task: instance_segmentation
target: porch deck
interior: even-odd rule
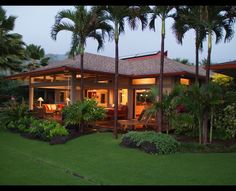
[[[112,132],[113,130],[114,124],[114,120],[104,120],[100,121],[96,121],[94,125],[93,124],[93,129],[99,132]],[[126,128],[122,126],[118,123],[118,132],[122,133],[125,132],[132,130],[138,131],[151,130],[155,130],[156,126],[155,128],[153,125],[145,127],[146,126],[139,124],[141,125],[130,125]],[[62,123],[62,115],[58,113],[54,113],[53,115],[48,115],[43,117],[42,119],[53,119],[60,123]],[[164,124],[164,127],[163,132],[165,132],[167,128]]]

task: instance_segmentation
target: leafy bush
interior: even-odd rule
[[[35,120],[31,125],[30,130],[29,128],[29,133],[33,135],[37,138],[48,141],[51,140],[52,137],[57,136],[64,136],[68,135],[68,132],[66,128],[57,122],[55,121],[37,120]]]
[[[95,121],[103,119],[105,116],[105,109],[102,107],[98,106],[96,100],[90,99],[86,99],[82,102],[80,102],[80,101],[74,104],[68,106],[63,109],[63,115],[65,116],[64,121],[66,125],[77,125],[83,123],[81,122],[86,122],[86,123]]]
[[[172,115],[172,119],[170,123],[172,127],[173,128],[175,129],[175,133],[178,134],[185,134],[185,135],[189,133],[194,131],[195,133],[194,128],[194,119],[193,115],[192,115],[188,113],[176,113],[173,117]]]
[[[224,109],[220,108],[214,118],[214,127],[217,127],[215,128],[220,129],[221,133],[224,136],[221,138],[226,139],[235,138],[236,136],[236,104],[234,103],[227,105]]]
[[[153,131],[137,132],[133,131],[127,133],[122,136],[122,142],[127,139],[131,140],[132,144],[136,143],[136,147],[143,149],[147,152],[151,152],[147,150],[145,150],[143,146],[146,145],[146,148],[152,149],[153,151],[153,143],[156,147],[156,149],[155,153],[162,154],[168,154],[175,153],[177,150],[180,144],[171,136],[166,134],[158,133],[157,133]],[[147,143],[149,143],[148,147],[147,144]]]
[[[52,138],[56,136],[67,136],[69,134],[67,130],[65,128],[61,127],[57,128],[55,128],[50,131],[50,138]]]
[[[4,78],[6,77],[0,74],[0,105],[3,106],[3,104],[11,99],[11,97],[13,97],[17,100],[20,100],[22,97],[27,98],[28,96],[28,89],[25,87],[19,86],[24,83],[23,82],[18,80],[8,80]]]
[[[28,109],[28,105],[26,104],[25,103],[23,99],[22,103],[19,103],[15,101],[13,101],[5,103],[5,107],[1,110],[0,115],[0,119],[2,123],[1,126],[6,128],[7,126],[8,128],[8,123],[13,122],[17,122],[20,119],[26,118],[30,117],[30,114]],[[11,125],[9,127],[13,124],[11,123]]]

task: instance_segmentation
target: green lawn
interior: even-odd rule
[[[147,154],[139,150],[120,147],[119,144],[120,140],[113,139],[111,133],[99,133],[83,136],[68,142],[64,145],[56,145],[52,146],[45,142],[25,139],[19,135],[0,130],[0,185],[7,185],[23,184],[32,185],[56,185],[60,184],[67,185],[73,184],[82,185],[138,185],[200,185],[236,185],[236,153],[193,154],[191,153],[179,153],[171,155],[164,155],[160,156]]]

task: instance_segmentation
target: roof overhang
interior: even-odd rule
[[[210,70],[214,71],[214,72],[223,74],[229,76],[234,77],[235,79],[236,75],[236,61],[233,63],[225,63],[212,65],[210,66]]]
[[[14,79],[30,77],[42,76],[55,74],[73,72],[80,72],[80,69],[78,68],[70,67],[66,66],[62,66],[62,67],[47,69],[43,70],[39,70],[27,72],[17,74],[5,77],[5,79]],[[84,70],[84,72],[89,73],[99,74],[108,75],[115,75],[112,73],[99,71],[89,70]],[[129,77],[129,75],[119,74],[119,76],[128,77]]]
[[[173,77],[171,76],[175,77],[173,76],[186,77],[195,77],[195,74],[190,73],[185,71],[180,71],[182,72],[171,72],[162,74],[165,76],[163,77]],[[137,78],[152,77],[158,77],[161,75],[159,74],[148,74],[144,75],[133,75],[131,76]],[[199,75],[200,80],[201,79],[205,79],[205,76],[203,76]]]

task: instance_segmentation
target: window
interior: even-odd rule
[[[101,96],[101,102],[102,104],[106,103],[105,96],[106,98],[106,94],[102,93]]]
[[[180,78],[180,84],[185,85],[190,85],[190,80],[185,78]]]
[[[138,85],[151,84],[155,84],[156,80],[155,78],[141,78],[139,79],[133,79],[132,82],[133,85]]]
[[[59,102],[64,102],[65,93],[64,92],[60,92],[60,98]]]

